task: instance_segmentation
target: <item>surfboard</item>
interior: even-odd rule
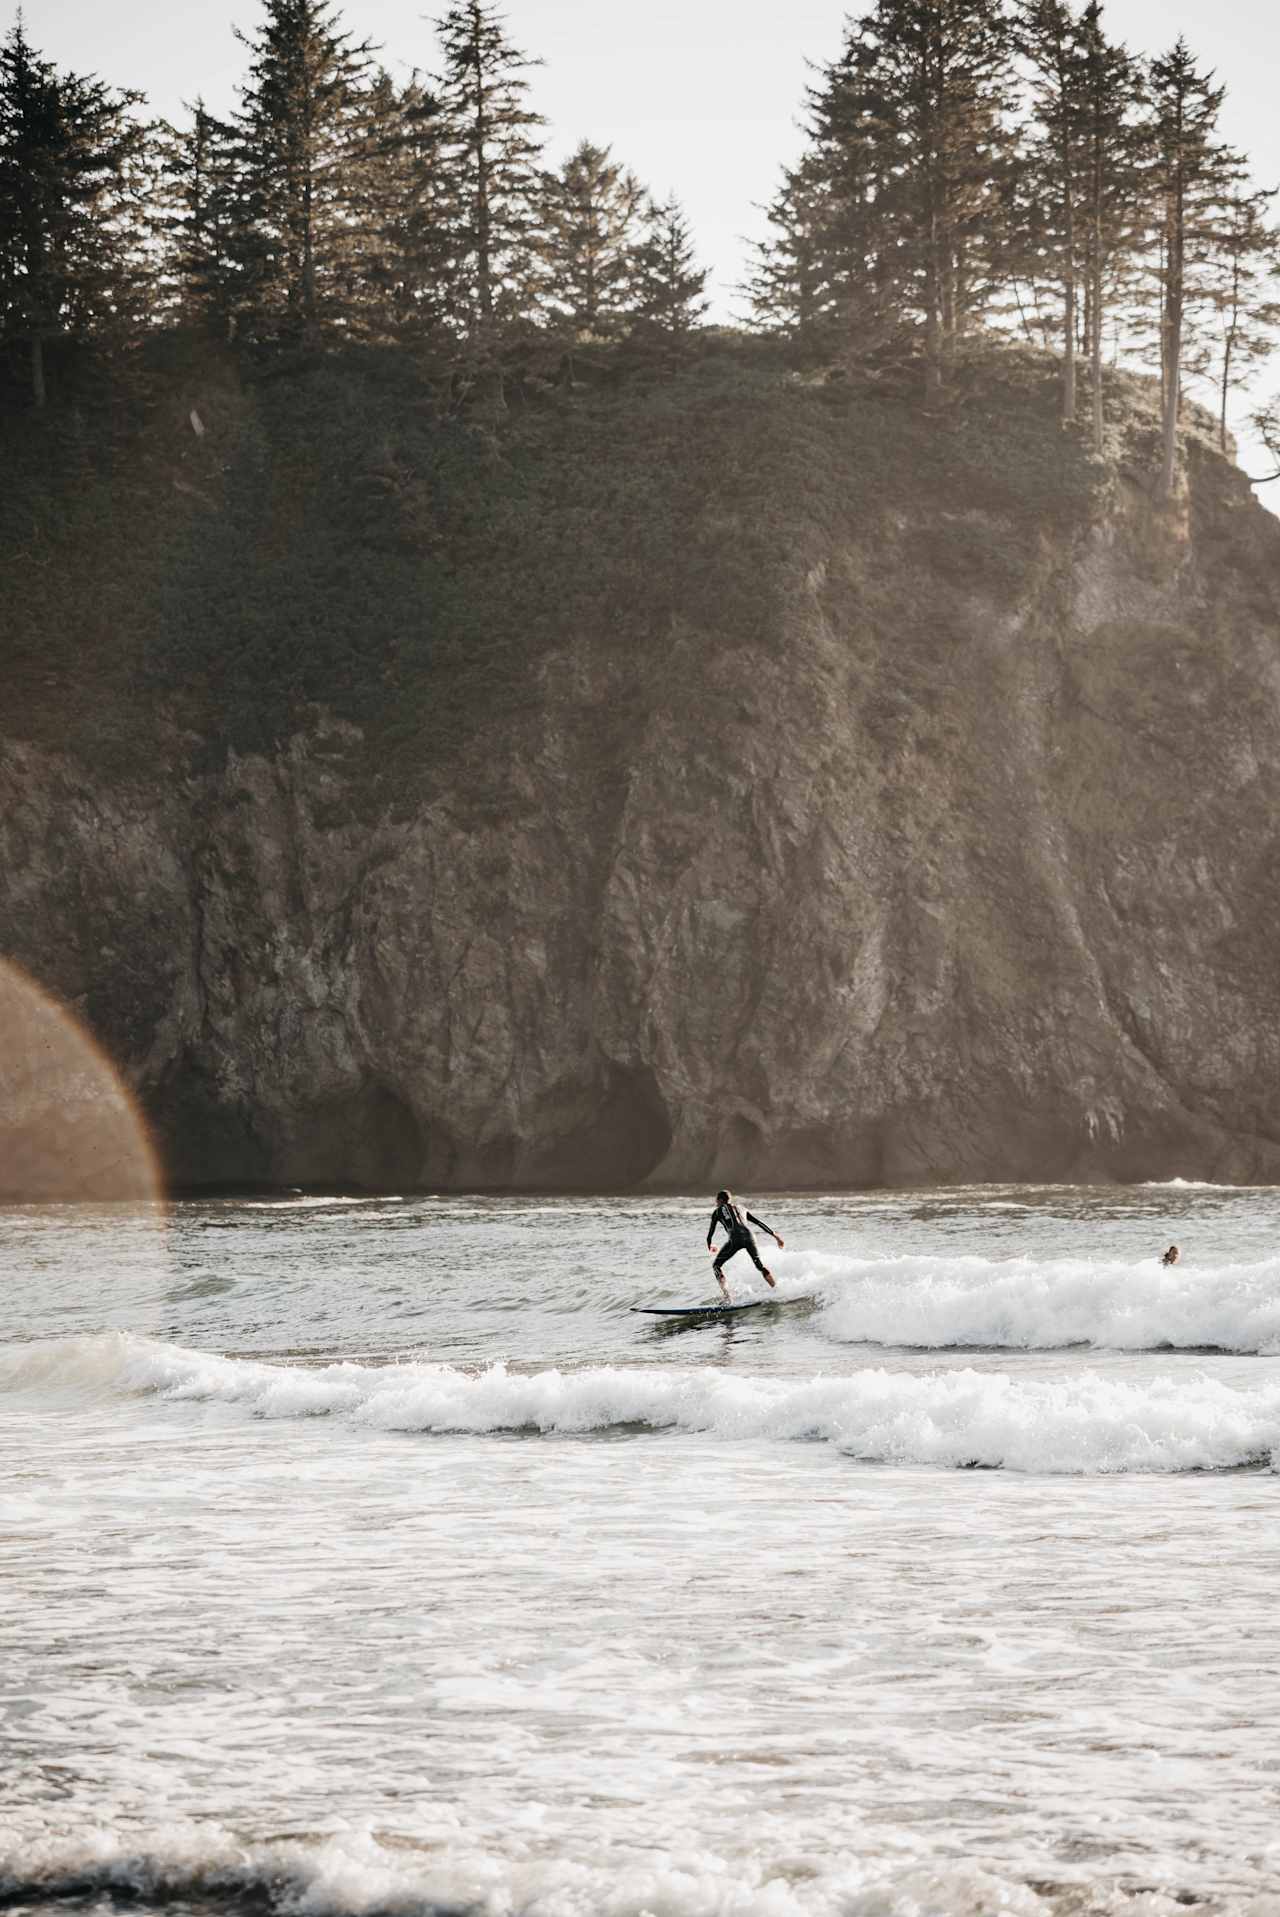
[[[651,1315],[665,1317],[692,1317],[733,1314],[776,1305],[785,1301],[772,1298],[763,1298],[735,1304],[721,1302],[702,1305],[679,1307],[631,1307],[631,1311],[639,1315]]]

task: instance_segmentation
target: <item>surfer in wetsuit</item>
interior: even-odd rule
[[[726,1232],[726,1240],[714,1257],[714,1268],[717,1282],[727,1302],[729,1296],[722,1269],[725,1263],[740,1250],[746,1251],[771,1288],[775,1288],[775,1280],[771,1272],[762,1264],[754,1236],[748,1226],[753,1225],[772,1236],[780,1249],[785,1242],[771,1227],[738,1206],[726,1189],[718,1193],[708,1232],[707,1249],[710,1254],[716,1229],[718,1225]]]

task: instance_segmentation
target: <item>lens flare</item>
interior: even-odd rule
[[[108,1058],[78,1022],[73,1013],[11,963],[0,960],[0,1202],[154,1200],[163,1196],[163,1182],[156,1154],[135,1101]]]

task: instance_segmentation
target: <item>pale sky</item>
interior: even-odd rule
[[[509,0],[504,9],[514,43],[546,64],[531,75],[534,105],[549,120],[549,157],[559,159],[583,137],[608,146],[660,197],[674,190],[686,206],[703,263],[710,266],[715,318],[735,317],[749,240],[765,230],[759,206],[774,194],[782,165],[801,149],[797,126],[808,61],[825,62],[836,53],[846,9],[832,0],[635,0],[623,8],[603,0]],[[260,14],[256,0],[29,0],[24,11],[31,40],[54,62],[147,92],[153,110],[173,119],[198,91],[214,112],[230,109],[245,53],[232,36],[232,23],[252,29]],[[1109,29],[1137,52],[1164,51],[1181,32],[1228,89],[1221,132],[1252,156],[1259,185],[1280,185],[1280,7],[1271,0],[1109,0]],[[443,11],[443,0],[348,0],[341,13],[352,31],[381,45],[383,63],[398,75],[435,66],[435,41],[428,19]],[[1280,386],[1280,365],[1275,360],[1262,377],[1268,391]],[[1261,451],[1245,462],[1252,471],[1267,470]]]

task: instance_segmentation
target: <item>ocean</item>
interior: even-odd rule
[[[630,1307],[714,1297],[704,1240],[712,1198],[270,1198],[0,1210],[0,1904],[7,1909],[573,1917],[1066,1917],[1066,1913],[1280,1912],[1280,1192],[1175,1184],[1118,1190],[992,1188],[835,1196],[746,1194],[786,1239],[770,1309],[673,1328]],[[764,1289],[743,1255],[728,1270],[738,1297]]]

